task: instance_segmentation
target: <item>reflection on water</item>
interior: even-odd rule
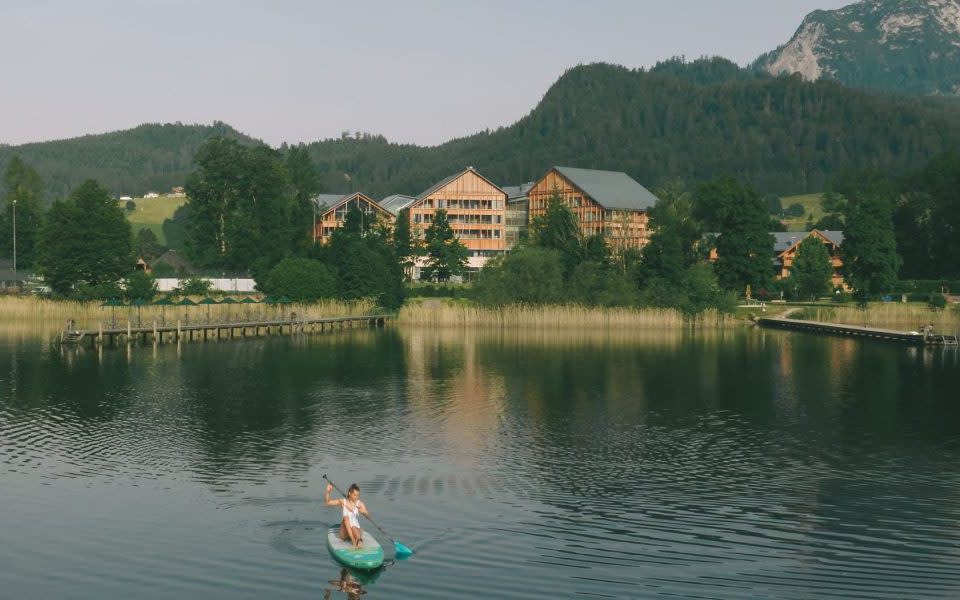
[[[549,331],[521,332],[392,329],[309,336],[107,350],[60,350],[32,337],[0,338],[0,565],[0,589],[16,597],[210,597],[502,597],[634,597],[951,598],[960,593],[958,459],[960,455],[960,361],[955,350],[908,348],[763,330],[703,332]],[[339,569],[326,552],[325,529],[340,516],[321,502],[324,472],[336,480],[357,481],[374,517],[418,555],[371,577]]]

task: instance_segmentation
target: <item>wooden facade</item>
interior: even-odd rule
[[[444,209],[451,227],[457,237],[470,252],[469,267],[478,269],[491,257],[501,253],[505,250],[505,217],[507,194],[500,188],[479,174],[471,167],[442,181],[421,194],[409,207],[412,233],[422,238],[425,231],[430,225],[437,210]]]
[[[378,225],[391,227],[393,223],[393,215],[382,207],[374,200],[364,194],[357,192],[342,197],[331,205],[319,207],[314,226],[314,241],[323,244],[328,242],[333,232],[343,226],[347,214],[351,209],[358,208],[365,218],[364,229]]]
[[[790,277],[790,271],[797,256],[800,245],[807,237],[815,237],[824,243],[828,250],[832,268],[831,283],[834,288],[847,288],[842,273],[843,263],[841,253],[842,233],[838,232],[824,232],[813,230],[791,243],[784,249],[776,251],[775,264],[776,272],[775,277],[778,281]]]
[[[649,240],[650,232],[648,228],[649,219],[646,208],[636,208],[605,206],[602,198],[596,198],[579,186],[555,167],[550,169],[527,193],[529,200],[529,219],[531,223],[538,217],[545,215],[550,198],[558,193],[565,203],[577,217],[581,234],[586,237],[600,234],[604,236],[612,249],[617,250],[642,248]]]

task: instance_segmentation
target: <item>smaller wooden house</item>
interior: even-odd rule
[[[315,215],[313,236],[316,243],[326,243],[334,231],[342,227],[349,211],[357,208],[365,218],[362,226],[365,230],[378,224],[389,227],[393,225],[393,215],[374,200],[363,193],[356,192],[345,195],[333,194],[320,194],[314,197]]]
[[[833,271],[831,278],[831,282],[834,288],[844,288],[845,284],[842,273],[843,262],[841,255],[841,248],[844,238],[843,231],[825,231],[813,230],[808,232],[774,232],[775,241],[774,256],[775,279],[780,280],[788,278],[801,243],[807,238],[812,236],[823,242],[828,250]]]

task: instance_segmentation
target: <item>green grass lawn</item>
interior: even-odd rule
[[[798,203],[804,207],[804,215],[801,217],[786,217],[781,220],[786,226],[789,231],[807,231],[807,222],[812,218],[813,223],[819,221],[824,215],[822,204],[823,193],[817,193],[811,194],[781,197],[781,206],[785,210],[793,204]]]
[[[165,220],[173,217],[175,211],[187,202],[187,198],[179,197],[161,197],[145,199],[136,197],[133,201],[137,207],[135,211],[126,211],[127,219],[131,223],[134,235],[143,227],[153,231],[161,244],[167,244],[162,225]],[[122,201],[121,206],[125,208],[126,201]]]

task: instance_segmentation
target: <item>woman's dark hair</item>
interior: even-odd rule
[[[349,486],[348,491],[348,495],[352,493],[355,490],[359,492],[360,490],[359,486],[355,483],[354,483]]]

